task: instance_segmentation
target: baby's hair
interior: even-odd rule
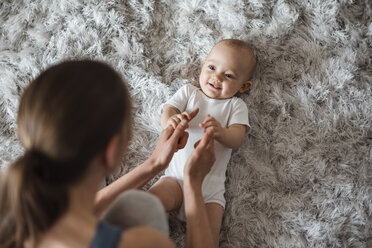
[[[237,39],[225,39],[220,41],[214,45],[223,44],[232,47],[232,48],[243,49],[249,53],[247,54],[249,54],[247,59],[249,59],[253,60],[253,66],[251,66],[248,70],[249,79],[251,78],[254,71],[255,71],[256,65],[256,57],[253,51],[247,42]]]

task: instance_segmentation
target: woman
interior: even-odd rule
[[[75,61],[64,63],[51,67],[36,78],[25,91],[21,99],[17,121],[19,138],[25,149],[25,154],[7,169],[1,179],[0,212],[0,247],[101,247],[163,247],[175,247],[168,237],[161,232],[149,227],[141,227],[131,228],[124,231],[115,226],[99,221],[99,217],[123,191],[141,187],[166,167],[177,149],[182,149],[187,140],[187,120],[175,129],[169,127],[161,133],[158,144],[149,159],[118,180],[97,193],[102,181],[117,169],[127,147],[131,131],[131,104],[127,89],[120,76],[112,69],[103,63],[88,61]],[[187,246],[202,247],[212,247],[213,243],[201,194],[201,183],[214,161],[213,140],[206,133],[185,165],[185,208],[188,226],[187,239]]]

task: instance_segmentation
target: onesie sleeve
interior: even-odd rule
[[[165,104],[168,104],[173,106],[177,108],[180,112],[184,112],[186,109],[187,103],[190,96],[192,92],[196,87],[189,84],[187,84],[180,88]]]
[[[248,116],[248,109],[245,102],[242,100],[238,98],[237,98],[236,102],[235,100],[232,106],[232,113],[228,121],[228,125],[226,126],[230,126],[234,124],[240,124],[245,125],[248,127],[250,127]]]

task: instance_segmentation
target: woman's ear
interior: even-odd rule
[[[115,171],[116,168],[118,163],[118,159],[119,155],[118,155],[120,147],[120,136],[117,134],[111,138],[103,155],[103,160],[104,166],[106,166],[110,174]]]
[[[251,81],[246,81],[246,83],[245,81],[239,91],[241,93],[243,93],[249,89],[253,84]]]

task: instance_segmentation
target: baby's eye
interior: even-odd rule
[[[210,70],[215,70],[215,67],[212,65],[210,65],[208,66]]]
[[[228,78],[233,78],[233,75],[228,73],[227,73],[224,75]]]

